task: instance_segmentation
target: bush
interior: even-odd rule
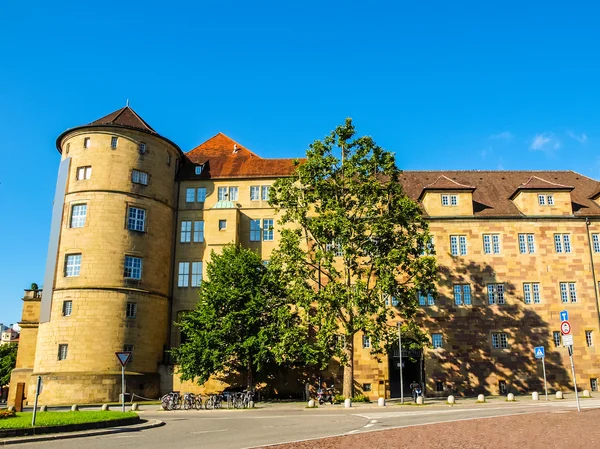
[[[0,410],[0,419],[5,419],[9,418],[16,417],[16,415],[15,411],[11,410]]]
[[[344,396],[341,394],[336,394],[334,397],[334,403],[339,404],[344,402],[345,400]]]
[[[362,394],[361,394],[354,396],[355,397],[351,400],[354,402],[360,402],[367,403],[371,402],[369,398],[366,396]]]

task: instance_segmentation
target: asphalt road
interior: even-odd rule
[[[345,410],[339,406],[323,406],[318,409],[305,409],[300,406],[267,407],[255,410],[237,410],[156,412],[151,408],[142,414],[144,418],[155,418],[166,422],[165,426],[144,431],[101,436],[21,444],[20,448],[54,449],[107,448],[115,449],[128,447],[161,448],[175,447],[183,449],[208,446],[225,449],[238,449],[251,448],[267,445],[336,435],[360,433],[401,427],[453,421],[549,411],[571,410],[576,406],[573,401],[549,402],[551,403],[525,401],[513,404],[499,402],[486,404],[464,403],[452,407],[446,406],[400,407],[393,405],[383,408],[363,406]],[[587,400],[582,402],[585,408],[600,408],[600,400]]]

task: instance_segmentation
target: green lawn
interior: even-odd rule
[[[119,420],[118,419],[135,417],[138,413],[132,412],[102,411],[84,411],[70,412],[38,412],[36,416],[36,427],[49,426],[54,426],[94,422]],[[16,417],[4,419],[0,419],[0,429],[31,428],[32,412],[24,412],[18,413]]]

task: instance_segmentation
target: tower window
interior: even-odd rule
[[[63,301],[63,303],[62,312],[63,316],[70,316],[72,313],[72,301],[70,300],[65,300],[67,301]]]
[[[132,170],[132,182],[137,184],[146,185],[148,184],[148,174],[145,172],[137,170]]]
[[[129,207],[128,218],[128,229],[134,231],[145,232],[145,215],[146,211],[144,209],[133,207]]]
[[[92,167],[90,166],[83,166],[77,168],[76,177],[77,180],[86,180],[91,178]]]
[[[147,150],[146,144],[142,142],[142,143],[139,144],[139,153],[141,154],[145,154]]]
[[[135,318],[137,313],[137,304],[133,302],[128,302],[126,306],[126,317],[129,318]]]
[[[137,280],[141,279],[142,265],[142,259],[138,257],[130,256],[125,256],[124,273],[124,277],[127,279],[133,279]]]
[[[118,137],[114,136],[111,139],[111,148],[116,150],[118,142]]]
[[[90,139],[91,138],[87,137],[83,139],[85,140],[84,141],[83,145],[84,149],[86,149],[90,147]]]
[[[227,224],[227,220],[219,220],[219,230],[226,230]]]
[[[66,344],[59,344],[58,349],[58,360],[64,360],[67,358],[68,350],[68,345]]]
[[[87,208],[87,204],[79,204],[72,207],[70,226],[72,228],[80,228],[85,225]]]
[[[65,277],[72,277],[79,276],[80,272],[81,260],[81,254],[68,254],[65,258]]]

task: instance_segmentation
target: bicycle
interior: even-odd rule
[[[200,395],[197,396],[192,393],[185,393],[183,396],[183,407],[185,410],[194,409],[200,409],[202,406],[202,400]]]
[[[205,403],[205,409],[209,409],[211,410],[218,409],[222,408],[223,395],[221,394],[211,394],[207,399]]]
[[[172,392],[165,395],[161,398],[161,407],[165,410],[175,410],[181,408],[181,397],[179,392]]]

